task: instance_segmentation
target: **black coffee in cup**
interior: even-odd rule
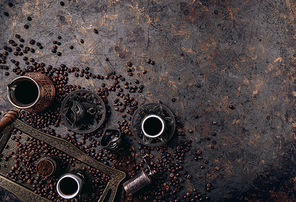
[[[71,199],[77,196],[79,193],[81,191],[83,182],[81,178],[77,175],[70,173],[66,173],[68,174],[64,174],[58,181],[56,188],[58,193],[62,198],[67,199]]]
[[[147,119],[146,120],[144,123],[144,131],[148,134],[152,136],[154,136],[161,132],[163,126],[161,122],[158,118],[154,117],[151,117]]]
[[[147,137],[153,139],[158,137],[161,136],[164,131],[165,127],[165,123],[163,119],[159,116],[157,115],[151,114],[147,116],[143,119],[141,126],[143,134]]]
[[[67,195],[71,195],[75,193],[78,189],[78,185],[76,181],[73,178],[69,177],[65,177],[67,178],[63,178],[60,183],[60,190],[63,194]]]

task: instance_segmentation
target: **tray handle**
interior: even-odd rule
[[[109,181],[103,192],[103,193],[99,199],[98,202],[113,202],[115,198],[117,193],[117,189],[119,189],[115,186],[110,185],[113,183],[110,181]],[[108,196],[108,201],[107,199]]]
[[[1,120],[0,125],[0,133],[8,126],[12,124],[19,116],[19,112],[18,111],[20,110],[11,110],[7,112]]]
[[[0,139],[0,152],[1,154],[10,136],[10,132],[8,131],[12,130],[13,127],[11,126],[14,122],[19,116],[19,112],[20,110],[16,108],[15,110],[11,110],[7,112],[1,120],[0,125],[0,133],[2,133],[2,137]]]

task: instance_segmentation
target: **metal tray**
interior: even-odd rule
[[[19,130],[31,137],[43,141],[47,144],[55,148],[80,161],[81,163],[94,168],[104,173],[110,177],[110,179],[107,184],[103,192],[98,201],[99,202],[103,202],[106,198],[108,194],[110,202],[114,201],[117,191],[118,187],[120,183],[126,176],[124,172],[113,168],[103,164],[87,155],[70,143],[62,139],[44,133],[37,130],[17,119],[13,124],[5,128],[3,135],[0,141],[0,153],[2,153],[11,136],[11,130],[15,129]],[[33,201],[39,201],[41,202],[52,201],[37,194],[36,194],[30,189],[21,184],[14,182],[6,177],[7,169],[0,168],[0,186],[8,190],[26,202]]]

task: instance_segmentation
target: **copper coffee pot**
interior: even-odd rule
[[[4,128],[12,124],[19,116],[19,112],[23,109],[30,112],[38,113],[44,110],[50,106],[53,101],[55,97],[55,88],[52,82],[48,77],[41,73],[35,72],[27,73],[26,75],[18,77],[14,79],[7,85],[8,99],[12,105],[17,107],[13,110],[8,111],[2,119],[0,123],[0,132],[4,131]]]

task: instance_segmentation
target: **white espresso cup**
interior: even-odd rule
[[[147,137],[153,139],[159,137],[164,131],[165,127],[165,123],[163,119],[160,116],[152,114],[147,116],[143,119],[141,127],[142,129],[143,134]]]
[[[62,198],[67,199],[71,199],[77,196],[81,190],[82,188],[83,181],[82,180],[79,176],[69,173],[65,174],[58,180],[56,187],[56,189],[58,193]]]

